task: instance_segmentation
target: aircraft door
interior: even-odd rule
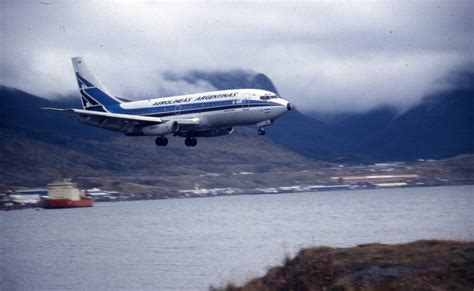
[[[249,102],[250,94],[246,94],[245,93],[243,102],[242,104],[244,112],[245,110],[249,110],[249,106],[250,100]]]
[[[175,114],[177,115],[181,114],[182,106],[181,105],[177,105],[175,108]]]

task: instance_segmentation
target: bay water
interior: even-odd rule
[[[400,243],[423,239],[474,240],[474,186],[440,187],[259,195],[225,196],[206,198],[156,200],[110,203],[97,203],[91,208],[44,210],[28,210],[0,212],[0,290],[96,290],[101,289],[206,290],[210,285],[221,286],[231,282],[239,284],[253,277],[263,275],[268,267],[281,264],[285,256],[293,256],[302,248],[315,245],[346,247],[366,243]]]

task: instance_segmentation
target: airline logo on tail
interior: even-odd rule
[[[85,62],[79,57],[77,57],[72,59],[72,60],[81,97],[82,104],[84,109],[89,110],[106,112],[110,111],[106,108],[109,106],[120,104],[121,102],[110,94],[108,90],[105,87],[99,80],[88,68]]]
[[[86,85],[81,79],[78,73],[76,73],[76,78],[78,82],[79,88],[80,90],[85,89],[90,87]]]

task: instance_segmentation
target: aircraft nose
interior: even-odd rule
[[[290,111],[294,108],[293,103],[292,105],[289,101],[287,104],[287,110]]]

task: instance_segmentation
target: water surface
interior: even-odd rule
[[[372,242],[395,243],[424,239],[451,239],[474,240],[474,186],[448,187],[351,191],[268,195],[217,197],[213,198],[160,200],[110,203],[97,203],[93,208],[49,210],[29,210],[0,212],[1,225],[0,238],[0,276],[2,290],[47,289],[149,289],[206,290],[210,284],[217,286],[231,281],[238,282],[264,273],[267,267],[281,263],[286,254],[294,255],[300,248],[313,245],[348,246]]]

